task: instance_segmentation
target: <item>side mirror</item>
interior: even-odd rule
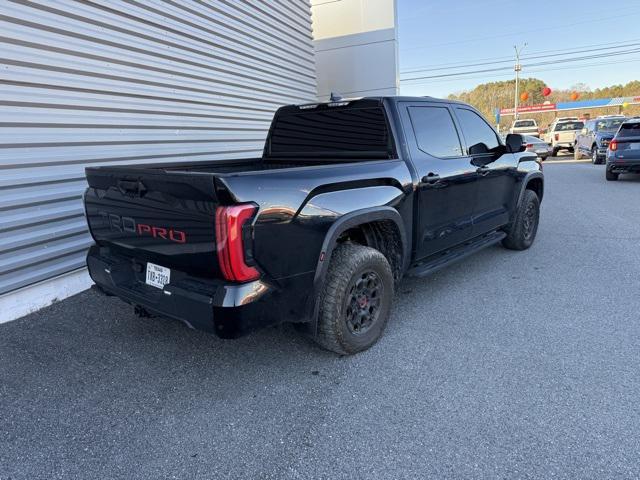
[[[506,145],[508,152],[512,153],[516,153],[525,151],[526,147],[523,136],[519,134],[508,134],[506,138]]]

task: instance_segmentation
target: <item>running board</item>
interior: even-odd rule
[[[407,276],[420,277],[426,276],[476,252],[499,242],[506,237],[506,233],[502,231],[496,231],[489,234],[478,237],[446,251],[428,258],[421,263],[411,268],[407,272]]]

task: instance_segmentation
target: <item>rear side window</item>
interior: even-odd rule
[[[421,106],[419,107],[409,107],[409,114],[416,139],[418,148],[422,151],[433,156],[442,158],[453,157],[458,157],[462,155],[462,150],[460,140],[453,120],[448,108],[444,107]]]
[[[457,108],[456,112],[460,122],[463,134],[467,143],[468,150],[470,155],[493,153],[500,145],[497,135],[495,132],[482,117],[473,111],[465,108]]]
[[[316,156],[359,157],[368,156],[378,158],[390,158],[393,152],[393,147],[383,107],[373,108],[337,108],[303,111],[278,116],[272,128],[270,140],[270,155],[298,155],[310,157]]]
[[[635,123],[623,123],[620,128],[617,134],[617,137],[633,137],[640,136],[640,122]]]

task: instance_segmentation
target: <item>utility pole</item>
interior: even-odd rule
[[[514,111],[514,121],[518,119],[518,113],[519,91],[519,74],[522,69],[520,62],[520,55],[522,51],[527,45],[525,42],[520,48],[514,45],[514,49],[516,54],[516,62],[514,67],[515,73],[515,88]]]

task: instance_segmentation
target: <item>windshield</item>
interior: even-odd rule
[[[535,122],[532,120],[520,120],[522,121],[517,121],[514,123],[514,127],[535,127]]]
[[[596,126],[596,131],[607,130],[617,130],[620,126],[623,123],[624,119],[610,119],[606,120],[601,120],[597,121]]]
[[[556,125],[554,131],[561,131],[580,130],[583,128],[584,124],[583,122],[564,122]]]

